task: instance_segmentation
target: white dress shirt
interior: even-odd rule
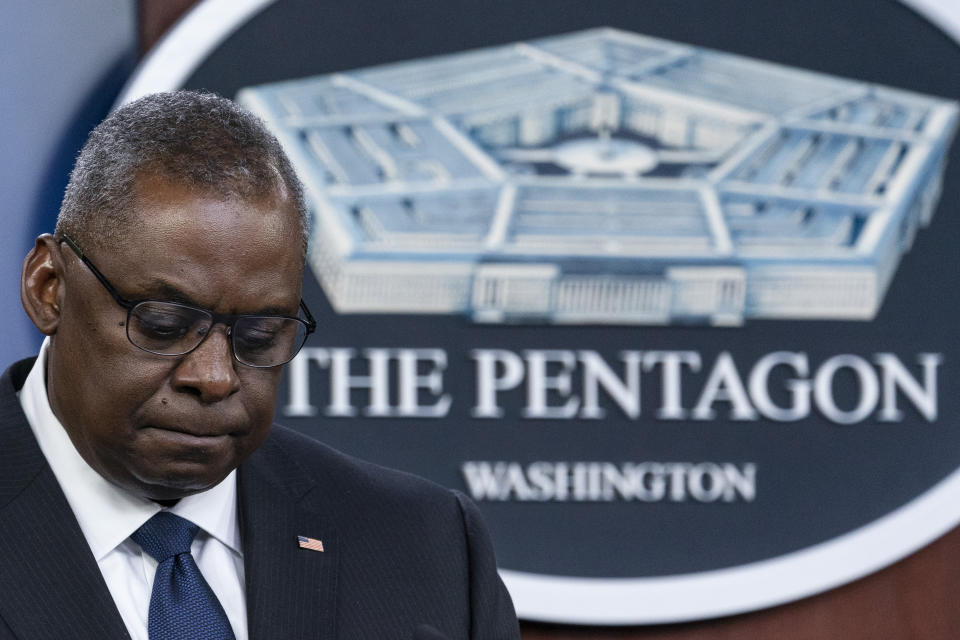
[[[37,360],[19,394],[19,400],[44,456],[50,465],[90,547],[132,640],[148,640],[147,623],[150,599],[157,562],[128,537],[162,508],[156,503],[133,495],[106,480],[87,464],[74,447],[64,428],[51,410],[45,386],[45,365],[49,338],[44,342]],[[191,547],[192,554],[201,572],[225,610],[237,640],[248,640],[243,562],[237,513],[235,470],[218,485],[206,491],[181,499],[170,511],[196,524],[200,529]]]

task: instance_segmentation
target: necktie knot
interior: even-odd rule
[[[130,536],[143,550],[159,562],[178,555],[190,552],[192,542],[198,531],[198,526],[187,520],[166,511],[156,514]]]
[[[191,544],[198,531],[198,526],[187,520],[168,512],[159,512],[152,517],[130,537],[158,562],[148,611],[148,634],[150,640],[235,640],[228,618],[222,606],[200,572],[191,553]]]

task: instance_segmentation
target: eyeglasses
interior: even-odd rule
[[[297,317],[278,315],[241,315],[222,314],[180,303],[154,300],[126,300],[85,255],[73,239],[64,234],[59,242],[65,243],[90,270],[119,305],[127,309],[126,331],[128,339],[135,347],[150,353],[167,356],[180,356],[190,353],[202,343],[215,324],[222,323],[226,325],[234,358],[244,365],[257,368],[269,368],[284,364],[293,359],[302,347],[308,335],[315,331],[317,324],[304,302],[300,300],[300,307],[306,320]]]

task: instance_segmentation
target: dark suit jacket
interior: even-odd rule
[[[430,625],[453,639],[490,640],[519,637],[515,614],[507,593],[496,573],[492,548],[475,506],[462,496],[419,478],[354,459],[276,425],[262,447],[238,470],[238,499],[244,556],[249,633],[253,640],[324,638],[410,639],[419,624]],[[53,473],[36,442],[16,397],[33,362],[29,360],[15,364],[0,377],[0,640],[122,639],[128,636],[94,558]],[[299,549],[297,535],[323,540],[324,552]]]

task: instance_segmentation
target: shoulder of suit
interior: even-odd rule
[[[458,504],[459,498],[456,493],[434,482],[413,474],[372,463],[347,454],[281,425],[274,425],[270,435],[262,448],[265,455],[286,457],[292,464],[296,464],[325,492],[335,492],[339,495],[347,495],[366,501],[386,501],[394,503],[445,505],[450,508]]]
[[[16,362],[12,364],[4,371],[0,377],[0,392],[9,393],[9,391],[18,392],[22,387],[26,379],[36,360],[36,355]]]

